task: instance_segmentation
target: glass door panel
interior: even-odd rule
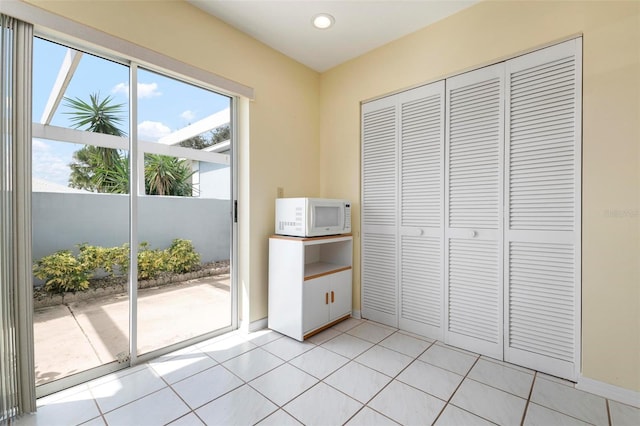
[[[229,272],[231,245],[231,203],[230,98],[147,70],[138,70],[138,101],[137,118],[139,163],[138,170],[140,182],[137,223],[139,247],[138,258],[137,332],[137,354],[144,354],[200,336],[231,327],[231,282]]]
[[[112,369],[128,365],[129,353],[129,302],[128,293],[129,247],[129,184],[128,95],[122,88],[128,86],[130,68],[41,39],[34,39],[33,124],[32,157],[33,172],[32,205],[34,276],[34,325],[36,385],[43,385],[111,363]]]

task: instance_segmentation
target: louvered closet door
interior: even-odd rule
[[[362,245],[361,252],[362,264],[361,283],[362,287],[361,312],[362,317],[395,327],[398,325],[397,244],[397,137],[398,126],[397,100],[392,97],[388,97],[362,105]]]
[[[399,144],[399,191],[400,195],[399,230],[400,247],[399,308],[399,328],[432,338],[441,340],[443,335],[443,316],[444,296],[443,292],[444,204],[444,80],[408,91],[398,95],[400,119]]]
[[[581,104],[581,40],[577,39],[507,61],[507,149],[506,153],[508,209],[505,220],[505,274],[506,278],[505,311],[505,360],[569,379],[577,379],[580,341],[580,284]]]
[[[503,174],[504,94],[503,80],[504,64],[498,64],[451,78],[446,81],[447,101],[446,145],[445,266],[446,319],[445,342],[499,359],[503,357],[502,221]]]

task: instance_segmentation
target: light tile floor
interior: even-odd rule
[[[37,413],[19,418],[17,425],[134,425],[139,426],[150,425],[343,425],[491,425],[640,425],[640,409],[578,390],[571,383],[523,368],[467,352],[371,322],[350,319],[302,343],[268,330],[243,335],[238,333],[207,341],[137,366],[40,399]]]

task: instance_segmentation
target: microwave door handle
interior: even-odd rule
[[[347,209],[346,204],[342,203],[343,216],[343,220],[342,229],[345,230],[346,230],[347,220],[346,222],[347,214]]]

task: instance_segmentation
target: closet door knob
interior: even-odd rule
[[[473,230],[469,231],[469,236],[470,238],[474,238],[478,235],[477,231]]]
[[[335,299],[334,295],[334,291],[331,291],[331,303],[334,303]]]
[[[325,304],[329,304],[329,300],[328,297],[329,297],[328,293],[325,293]]]

